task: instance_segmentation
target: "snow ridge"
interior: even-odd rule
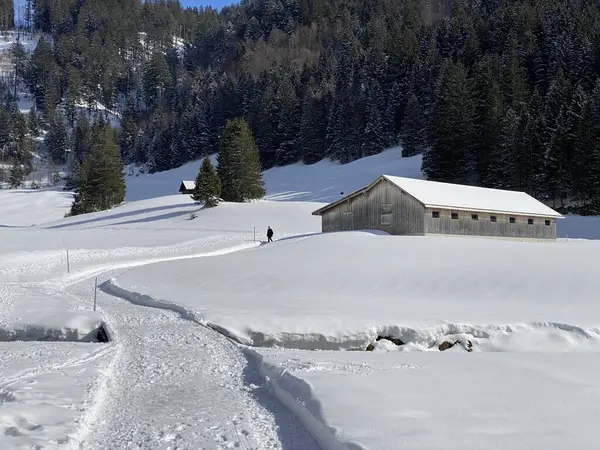
[[[265,362],[264,357],[259,353],[249,348],[243,350],[258,362],[260,373],[268,385],[271,393],[296,416],[324,450],[368,450],[367,448],[355,443],[343,442],[337,435],[337,430],[333,427],[329,426],[323,414],[321,405],[311,386],[285,369]]]

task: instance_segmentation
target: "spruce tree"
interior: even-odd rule
[[[118,205],[124,200],[126,186],[123,175],[119,149],[117,145],[113,131],[106,125],[93,128],[92,145],[90,152],[85,159],[80,171],[75,175],[76,193],[71,210],[71,215],[106,210]]]
[[[209,156],[207,153],[204,158],[195,182],[195,187],[194,192],[191,197],[195,202],[204,202],[204,207],[208,208],[217,206],[221,193],[221,183],[216,170],[212,164]]]
[[[24,179],[25,174],[23,168],[20,163],[15,161],[12,166],[10,172],[10,180],[9,180],[11,188],[16,188],[20,187]]]
[[[262,198],[265,194],[264,185],[262,177],[258,148],[248,124],[243,118],[235,118],[227,122],[221,139],[218,160],[218,174],[221,184],[223,200],[233,202],[242,202],[246,200]]]
[[[45,141],[47,147],[53,162],[57,164],[61,164],[65,162],[66,158],[66,154],[69,147],[69,139],[67,125],[60,114],[54,114],[50,123],[50,127],[47,135]]]
[[[410,97],[405,110],[405,116],[402,122],[401,141],[403,157],[408,157],[420,154],[425,150],[426,144],[426,119],[422,108],[414,92]]]
[[[473,83],[462,63],[448,62],[442,75],[438,104],[435,109],[431,125],[432,146],[424,155],[422,169],[428,179],[436,181],[455,182],[459,184],[471,184],[477,181],[475,160],[476,140],[475,107]]]

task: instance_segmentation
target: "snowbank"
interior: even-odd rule
[[[183,306],[197,313],[241,342],[259,346],[334,349],[364,348],[379,335],[391,335],[424,350],[434,346],[441,337],[463,333],[485,340],[524,330],[560,329],[596,340],[600,323],[600,310],[595,299],[600,288],[600,269],[596,263],[600,243],[593,241],[574,241],[550,243],[532,243],[463,238],[400,237],[358,232],[348,232],[284,240],[247,252],[189,262],[174,261],[133,269],[117,277],[117,283],[124,289]]]
[[[381,450],[445,448],[449,450],[554,449],[576,448],[587,450],[596,449],[600,431],[596,425],[597,407],[597,393],[600,388],[600,360],[581,354],[503,354],[451,352],[441,354],[423,353],[389,353],[319,352],[262,349],[249,352],[259,360],[262,374],[274,394],[300,418],[311,433],[326,450],[358,449]]]
[[[90,342],[97,341],[97,333],[103,322],[100,313],[93,311],[93,298],[87,306],[67,294],[50,290],[44,291],[39,287],[35,288],[27,286],[11,285],[0,285],[0,341],[79,341]]]

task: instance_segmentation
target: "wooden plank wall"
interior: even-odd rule
[[[425,216],[425,228],[427,234],[471,235],[476,236],[503,237],[530,239],[556,239],[556,219],[513,215],[496,214],[487,212],[474,212],[456,211],[441,209],[427,209]],[[435,218],[431,215],[434,211],[439,212],[439,218]],[[453,212],[458,214],[458,219],[452,219]],[[477,214],[479,220],[473,220],[472,214]],[[491,216],[496,216],[496,222],[491,222]],[[510,223],[510,217],[515,217],[515,223]],[[533,219],[533,225],[528,223],[528,219]],[[550,225],[545,224],[546,219],[550,221]]]
[[[398,187],[387,180],[384,179],[377,183],[369,190],[355,196],[323,213],[322,218],[322,232],[327,232],[347,230],[356,230],[375,229],[398,235],[423,235],[425,230],[424,217],[425,208],[422,204],[411,196],[401,191]]]

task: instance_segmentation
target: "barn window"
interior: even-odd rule
[[[391,202],[386,204],[382,204],[381,211],[381,215],[380,224],[383,226],[387,226],[392,225],[393,215],[392,206]]]
[[[472,214],[471,217],[473,221],[478,221],[478,215],[476,214]]]
[[[511,224],[515,224],[516,223],[516,219],[513,217],[511,217],[510,216],[509,221]]]
[[[545,220],[545,226],[549,226],[551,225],[551,221],[549,220]]]
[[[440,217],[440,213],[437,211],[433,211],[432,213],[432,217],[434,218],[438,218]]]
[[[456,220],[458,220],[458,213],[451,213],[451,219]]]
[[[490,216],[490,221],[495,223],[496,221],[497,223],[497,217],[495,216]]]
[[[533,225],[534,223],[534,219],[530,219],[532,218],[528,219],[528,225]]]

